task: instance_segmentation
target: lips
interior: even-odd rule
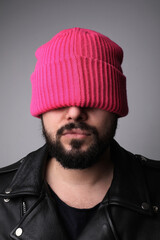
[[[64,135],[70,135],[77,136],[75,135],[79,136],[77,135],[87,136],[92,135],[90,133],[84,130],[78,129],[74,129],[70,130],[65,130],[63,134]]]

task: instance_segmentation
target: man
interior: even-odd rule
[[[105,36],[92,30],[75,28],[62,31],[36,51],[37,63],[35,69],[31,77],[32,87],[31,114],[41,119],[43,132],[46,142],[45,146],[36,151],[31,153],[16,163],[0,170],[0,212],[1,240],[13,239],[32,240],[77,240],[160,240],[160,193],[158,184],[160,180],[160,163],[131,153],[120,147],[114,140],[118,117],[127,116],[128,110],[126,92],[126,80],[121,68],[123,53],[122,49],[115,43]]]

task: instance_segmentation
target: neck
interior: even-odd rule
[[[78,206],[74,204],[68,199],[73,199],[73,196],[77,195],[76,196],[82,199],[84,195],[86,199],[87,194],[93,195],[98,194],[98,198],[94,196],[96,200],[91,205],[97,204],[96,201],[101,201],[110,187],[113,175],[113,165],[111,161],[110,155],[110,151],[109,147],[103,155],[95,165],[89,168],[81,170],[66,169],[54,158],[50,159],[46,171],[46,180],[50,186],[61,199],[67,203],[72,206]],[[68,196],[71,195],[72,197]],[[88,207],[88,202],[87,205]],[[82,205],[84,204],[79,204]]]

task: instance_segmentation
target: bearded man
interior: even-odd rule
[[[126,88],[126,79],[123,74],[121,66],[123,58],[123,52],[121,47],[104,35],[89,29],[74,28],[61,31],[48,42],[36,50],[37,63],[34,71],[31,76],[32,89],[31,114],[41,120],[43,133],[46,143],[43,147],[29,154],[21,160],[0,170],[0,213],[1,239],[42,240],[133,240],[160,240],[160,192],[157,184],[160,180],[160,163],[129,152],[122,148],[114,139],[118,119],[127,115],[128,111]]]

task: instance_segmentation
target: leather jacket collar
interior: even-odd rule
[[[113,180],[110,188],[108,192],[103,200],[101,204],[106,206],[113,205],[118,205],[132,210],[151,215],[152,214],[152,210],[149,196],[141,162],[138,157],[128,152],[122,148],[114,140],[111,146],[111,154],[114,164],[114,171]],[[22,163],[18,169],[13,179],[8,187],[10,190],[7,194],[7,197],[12,198],[22,195],[31,195],[38,196],[43,193],[44,189],[44,179],[45,167],[48,155],[45,144],[44,146],[36,151],[31,153],[24,158]],[[0,194],[5,196],[6,198],[6,194],[4,192]],[[145,203],[147,207],[143,207]]]
[[[103,201],[103,203],[110,205],[118,205],[136,211],[146,214],[152,215],[152,208],[150,198],[145,179],[145,175],[143,169],[140,156],[132,154],[121,147],[119,145],[116,141],[113,141],[111,148],[111,153],[112,159],[114,163],[114,171],[112,183],[110,188],[108,192]]]

